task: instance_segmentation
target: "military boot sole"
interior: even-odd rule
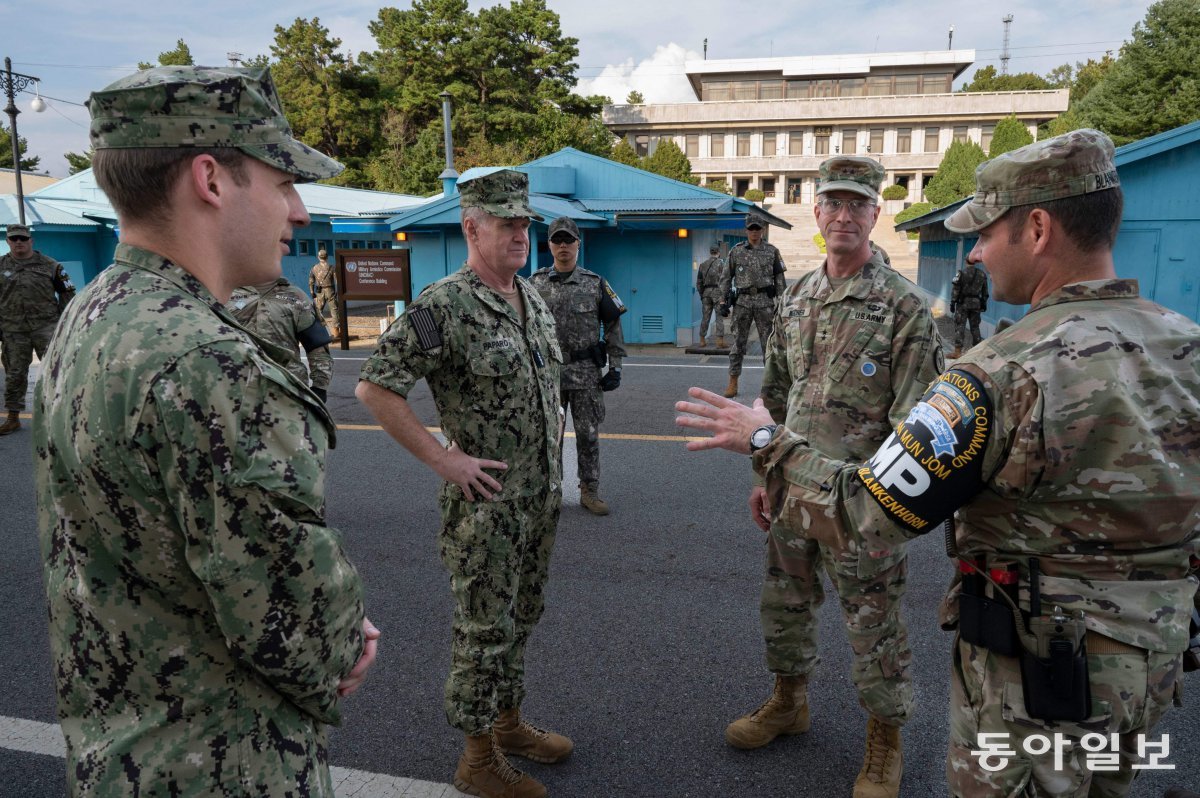
[[[765,728],[762,722],[741,718],[727,726],[724,734],[728,745],[741,750],[751,750],[763,747],[782,735],[793,735],[807,733],[811,727],[811,717],[807,703],[797,711],[797,716],[794,722],[780,728]]]
[[[452,783],[455,789],[462,793],[483,798],[514,798],[518,796],[522,798],[545,798],[549,795],[547,789],[537,781],[533,783],[542,789],[524,789],[520,791],[513,789],[518,785],[507,785],[505,789],[499,792],[489,791],[471,784],[455,775]]]

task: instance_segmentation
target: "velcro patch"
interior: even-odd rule
[[[913,532],[929,532],[983,489],[983,455],[993,423],[993,409],[980,381],[967,371],[955,369],[941,375],[870,460],[856,473],[873,497],[895,523]]]
[[[417,336],[418,342],[424,352],[443,346],[443,340],[433,314],[429,308],[422,307],[409,310],[407,314],[409,322]]]

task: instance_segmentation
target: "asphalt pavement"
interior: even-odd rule
[[[823,662],[811,680],[812,731],[749,753],[728,748],[723,739],[724,725],[765,699],[772,683],[764,665],[757,610],[763,567],[763,535],[749,521],[746,502],[751,476],[746,458],[723,452],[688,453],[672,405],[693,384],[720,391],[726,383],[725,358],[694,358],[668,348],[643,351],[627,360],[622,387],[608,395],[601,451],[601,493],[614,512],[602,519],[581,510],[570,475],[551,572],[546,613],[529,646],[526,715],[534,722],[572,736],[577,748],[571,759],[555,766],[518,763],[547,784],[556,798],[848,795],[860,765],[866,720],[850,680],[850,657],[835,600],[827,601],[821,616]],[[369,350],[337,351],[329,404],[341,428],[329,461],[328,518],[342,533],[365,582],[368,614],[383,633],[379,658],[367,684],[344,704],[344,725],[331,734],[331,760],[339,768],[444,785],[451,778],[462,740],[443,720],[442,687],[449,663],[451,598],[436,548],[436,478],[385,435],[352,396],[358,370]],[[0,545],[5,553],[0,598],[0,720],[55,722],[27,422],[23,431],[0,439]],[[911,545],[910,583],[904,606],[913,648],[918,711],[904,730],[904,796],[944,795],[950,635],[937,628],[936,609],[952,568],[933,535]],[[1146,771],[1131,794],[1159,797],[1170,784],[1200,788],[1200,721],[1193,699],[1155,729],[1170,736],[1169,771]],[[64,762],[59,756],[0,746],[0,797],[47,798],[65,793]],[[423,384],[410,397],[423,422],[437,425],[432,401]],[[743,399],[756,395],[762,369],[752,364],[743,375]]]

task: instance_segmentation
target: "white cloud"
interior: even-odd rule
[[[696,96],[684,72],[684,61],[701,59],[701,54],[674,43],[658,46],[652,56],[635,64],[632,57],[619,64],[609,64],[595,77],[580,80],[575,92],[582,95],[606,95],[616,103],[623,103],[631,90],[640,91],[648,103],[696,102]]]

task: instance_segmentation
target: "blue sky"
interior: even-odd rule
[[[1012,14],[1009,70],[1044,72],[1060,64],[1116,53],[1150,4],[1149,0],[1094,0],[1086,4],[1061,0],[1015,0],[991,6],[939,0],[883,4],[863,1],[770,3],[731,0],[548,0],[548,6],[560,15],[565,33],[580,39],[580,93],[604,93],[621,102],[630,88],[640,89],[649,101],[683,100],[688,94],[681,61],[699,57],[706,37],[709,59],[945,49],[949,25],[955,25],[953,47],[977,51],[974,69],[998,62],[1003,36],[1002,16]],[[18,130],[41,161],[39,169],[61,177],[67,173],[64,151],[86,152],[88,115],[81,105],[89,93],[134,70],[138,61],[151,61],[183,37],[199,64],[225,64],[228,51],[248,56],[268,52],[277,23],[286,26],[297,17],[319,17],[351,54],[375,48],[367,26],[379,14],[380,0],[340,0],[334,3],[299,0],[280,5],[211,0],[207,3],[131,0],[28,0],[24,3],[0,2],[0,18],[19,21],[19,36],[10,32],[0,54],[10,56],[15,71],[37,76],[48,107],[40,114],[29,109],[32,92],[18,97]],[[472,8],[500,3],[471,1]]]

